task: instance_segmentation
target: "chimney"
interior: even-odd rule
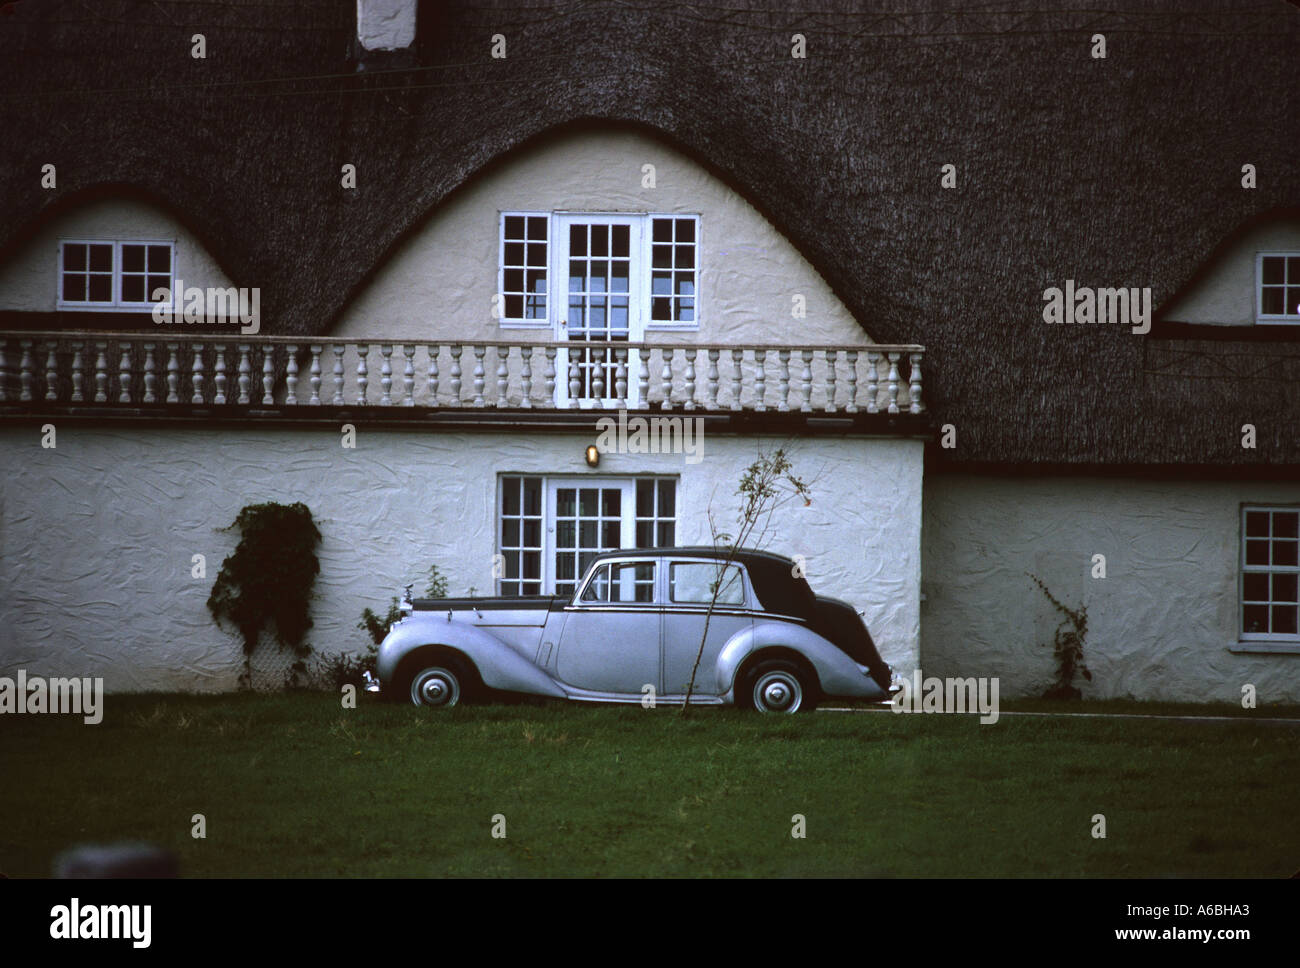
[[[415,41],[417,0],[357,0],[357,39],[362,51],[390,51],[410,48]]]

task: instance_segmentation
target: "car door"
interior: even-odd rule
[[[566,614],[557,655],[556,671],[560,681],[583,690],[641,696],[646,685],[660,691],[661,603],[659,593],[659,563],[653,559],[603,561],[593,572],[586,584],[580,587]]]
[[[748,606],[749,591],[743,567],[733,563],[722,572],[722,562],[708,559],[678,560],[667,559],[663,562],[665,599],[663,609],[663,679],[665,696],[685,695],[698,655],[699,662],[693,694],[719,695],[714,672],[719,652],[733,636],[752,627],[753,619]],[[711,615],[708,609],[716,582],[718,586],[718,596]]]

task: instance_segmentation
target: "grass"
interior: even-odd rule
[[[561,705],[464,707],[441,713],[368,702],[346,711],[332,695],[304,693],[272,696],[109,696],[103,723],[91,728],[72,716],[7,715],[0,731],[0,870],[10,876],[47,876],[56,853],[73,843],[145,840],[174,849],[189,876],[655,876],[802,875],[1291,876],[1300,866],[1300,729],[1289,725],[1008,717],[989,727],[968,716],[821,713],[782,719],[707,708],[683,720],[671,709]],[[191,816],[205,814],[207,838],[191,837]],[[791,838],[793,814],[806,817],[806,839]],[[1090,835],[1098,812],[1106,816],[1106,839]],[[490,836],[497,814],[505,817],[506,838]]]

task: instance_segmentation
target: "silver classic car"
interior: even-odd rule
[[[736,706],[783,714],[813,710],[820,698],[887,699],[892,671],[881,659],[859,614],[845,602],[814,594],[792,559],[750,549],[733,552],[706,547],[614,551],[597,555],[570,597],[420,599],[402,602],[403,615],[380,645],[377,668],[381,694],[420,705],[447,707],[500,692],[594,702],[682,704],[686,700],[693,669],[700,656],[690,703]]]

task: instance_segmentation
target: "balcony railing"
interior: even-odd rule
[[[134,334],[12,332],[0,335],[0,404],[149,408],[189,407],[228,408],[373,407],[576,409],[634,409],[848,413],[923,413],[921,345],[805,346],[701,345],[640,342],[366,341],[326,338],[207,336],[163,338]]]

